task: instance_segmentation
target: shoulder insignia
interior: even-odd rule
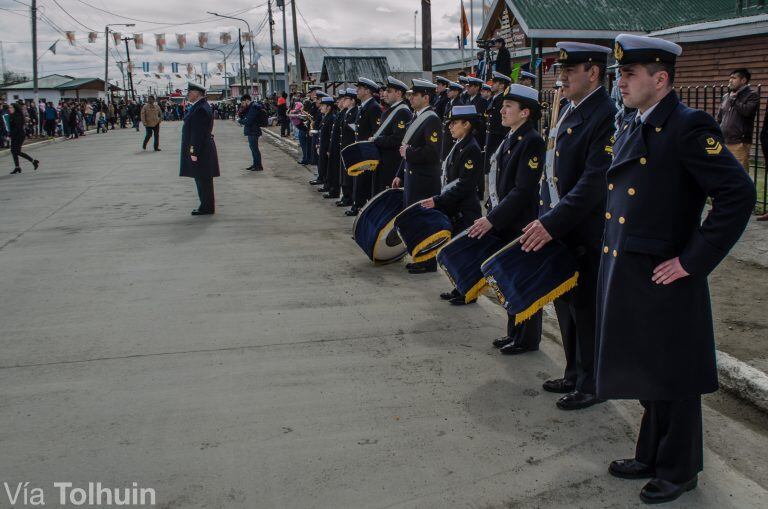
[[[430,138],[430,140],[432,143],[436,143],[438,140],[438,134],[436,130],[435,132],[433,132]]]
[[[613,154],[613,147],[610,145],[606,145],[604,149],[606,153],[611,154]]]
[[[381,118],[377,119],[376,124],[379,125],[381,124],[381,119],[379,119]]]
[[[611,144],[615,143],[615,135],[612,135],[610,139]]]
[[[537,157],[534,157],[529,160],[528,165],[530,168],[535,170],[539,168],[539,164],[540,164]]]
[[[712,156],[718,155],[723,151],[723,146],[721,142],[712,136],[705,136],[700,138],[704,149],[707,155]]]
[[[397,125],[397,128],[400,129],[404,129],[405,127],[405,122],[402,120],[400,120]]]
[[[474,164],[472,160],[470,159],[468,160],[467,160],[464,166],[466,169],[470,170],[474,168]]]

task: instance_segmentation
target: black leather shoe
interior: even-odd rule
[[[459,295],[449,300],[450,305],[466,305],[471,304],[476,302],[476,299],[471,301],[467,302],[465,296],[463,295]]]
[[[538,347],[531,347],[524,345],[516,344],[515,342],[511,342],[504,346],[500,347],[499,352],[505,355],[516,355],[525,353],[533,351],[538,351]]]
[[[338,195],[334,195],[330,193],[327,193],[323,195],[324,200],[325,199],[337,199],[338,197]]]
[[[554,379],[545,381],[543,385],[543,389],[548,392],[557,393],[567,394],[575,390],[575,383],[564,378]]]
[[[496,339],[492,343],[492,345],[496,348],[501,348],[512,343],[514,340],[510,338],[507,336]]]
[[[254,166],[250,166],[244,169],[247,171],[253,171],[255,167]]]
[[[411,274],[416,274],[433,273],[437,271],[436,266],[432,266],[417,264],[413,264],[413,266],[407,270]]]
[[[357,216],[359,211],[358,210],[356,207],[352,207],[352,208],[346,211],[345,210],[345,215],[348,216]]]
[[[324,183],[323,181],[318,179],[316,179],[309,181],[309,184],[312,185],[320,185]]]
[[[158,148],[154,149],[155,153],[156,152],[162,151],[162,149]]]
[[[39,160],[35,160],[37,159],[33,160],[33,169],[36,170],[38,169],[40,163]]]
[[[354,203],[350,200],[345,198],[342,198],[342,199],[336,202],[336,205],[340,207],[345,207],[350,206]]]
[[[445,292],[440,294],[440,299],[449,301],[452,299],[461,295],[459,291],[455,288],[449,292]]]
[[[15,168],[10,174],[18,174],[22,172],[21,168],[17,168],[19,167]]]
[[[191,212],[191,215],[195,216],[202,215],[211,215],[215,213],[212,211],[203,211],[196,209]]]
[[[253,171],[264,171],[263,166],[257,166],[253,168]]]
[[[405,267],[407,269],[405,270],[410,270],[418,265],[419,264],[413,263],[407,263]]]
[[[640,493],[641,500],[647,504],[657,504],[669,502],[675,500],[687,491],[691,491],[697,487],[697,476],[694,476],[690,481],[681,484],[677,484],[660,479],[655,478],[648,482],[642,489]]]
[[[559,399],[556,404],[559,409],[564,410],[575,410],[587,408],[596,404],[604,402],[604,400],[600,399],[594,394],[590,394],[575,390]]]
[[[655,475],[655,471],[654,467],[640,462],[633,458],[629,459],[623,459],[612,461],[609,466],[608,471],[612,476],[624,479],[634,479],[653,478]]]
[[[317,188],[317,192],[321,193],[325,193],[329,191],[329,189],[323,185],[324,186],[320,186],[322,187]]]

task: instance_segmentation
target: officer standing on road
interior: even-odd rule
[[[621,73],[619,85],[625,105],[638,111],[622,128],[613,147],[613,161],[607,174],[607,209],[598,286],[598,314],[597,391],[600,398],[639,399],[645,409],[634,458],[611,462],[609,472],[616,477],[633,479],[652,478],[639,493],[645,503],[669,502],[697,486],[697,476],[703,467],[703,446],[701,394],[715,392],[718,386],[712,316],[707,278],[735,244],[748,223],[756,198],[754,184],[727,148],[720,128],[710,114],[684,106],[673,89],[676,57],[683,51],[680,46],[662,39],[622,34],[616,38],[614,53]],[[702,223],[701,217],[708,196],[713,206]]]
[[[557,401],[558,409],[569,410],[585,408],[600,402],[596,396],[594,373],[595,325],[597,273],[599,269],[606,197],[605,176],[611,161],[611,148],[616,108],[603,85],[610,48],[578,42],[558,42],[560,71],[563,93],[570,102],[561,114],[557,130],[553,165],[542,188],[540,218],[526,226],[521,242],[525,251],[537,250],[553,239],[562,240],[575,259],[579,275],[576,290],[554,301],[566,357],[565,377],[545,382],[543,388],[550,392],[566,394]]]
[[[390,186],[402,162],[402,158],[399,153],[399,149],[406,131],[406,129],[412,118],[412,114],[404,99],[405,94],[408,88],[403,82],[388,75],[386,83],[387,87],[383,95],[389,104],[388,108],[382,115],[379,127],[373,140],[380,153],[380,164],[373,173],[373,187],[372,194],[375,195]]]
[[[215,213],[215,203],[213,178],[220,176],[217,152],[212,133],[214,121],[211,108],[205,97],[206,89],[200,85],[189,82],[187,94],[188,102],[183,121],[181,140],[180,169],[181,176],[194,178],[200,201],[200,207],[192,211],[192,215],[209,215]]]

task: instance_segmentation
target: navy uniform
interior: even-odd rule
[[[310,165],[318,165],[317,147],[318,143],[318,130],[321,119],[318,105],[316,100],[311,97],[313,92],[316,96],[321,93],[322,86],[318,85],[310,85],[308,89],[310,93],[310,97],[304,102],[304,111],[311,115],[312,120],[309,122],[308,129],[316,132],[312,135],[308,135],[308,142],[310,145]]]
[[[391,185],[403,160],[399,153],[400,147],[408,125],[412,118],[412,113],[404,99],[396,103],[391,104],[381,117],[379,127],[384,126],[373,141],[380,152],[380,162],[377,168],[373,173],[373,185],[372,194],[376,195]],[[405,93],[408,87],[401,81],[389,76],[387,80],[387,88],[399,90]]]
[[[326,192],[330,190],[329,182],[331,182],[330,173],[332,173],[330,164],[331,160],[330,153],[332,140],[331,135],[336,116],[334,107],[336,101],[331,97],[326,95],[320,99],[321,105],[326,104],[331,108],[327,114],[322,115],[322,120],[319,126],[318,141],[318,179],[325,183],[317,192]]]
[[[441,76],[436,76],[434,82],[439,86],[444,86],[447,88],[441,92],[438,92],[434,99],[433,106],[434,111],[443,119],[447,118],[445,117],[445,109],[447,104],[449,100],[448,95],[448,86],[452,83],[448,79]]]
[[[492,97],[488,108],[485,113],[486,117],[486,124],[483,168],[486,175],[490,170],[490,160],[501,142],[509,131],[509,128],[503,126],[501,116],[501,108],[503,104],[503,98],[504,94],[502,90]],[[498,72],[493,71],[493,83],[506,87],[511,84],[511,78]],[[478,195],[482,198],[484,194],[484,182],[481,180],[478,190]]]
[[[340,197],[341,170],[340,152],[341,148],[341,134],[342,124],[345,118],[346,110],[341,108],[341,103],[346,97],[346,90],[342,90],[337,97],[337,105],[339,109],[335,114],[334,121],[331,130],[331,139],[329,147],[329,154],[327,178],[326,186],[329,190],[322,197],[326,199],[335,199]]]
[[[668,502],[696,486],[697,474],[703,469],[701,395],[718,389],[712,314],[707,278],[738,240],[749,220],[757,197],[752,181],[726,147],[720,127],[708,113],[682,105],[673,89],[662,100],[642,114],[636,113],[617,136],[606,184],[608,197],[598,287],[597,389],[599,397],[615,399],[639,399],[645,409],[634,459],[614,461],[609,470],[619,477],[653,478],[639,494],[645,502]],[[670,41],[622,34],[616,38],[615,54],[618,67],[660,61],[672,66],[682,49]],[[688,275],[665,285],[652,282],[655,267],[676,256]],[[701,216],[708,196],[712,199],[712,208],[702,223]]]
[[[547,381],[543,388],[551,392],[566,393],[557,403],[558,407],[566,410],[583,408],[599,402],[596,396],[594,373],[595,341],[596,284],[602,246],[601,242],[606,198],[605,175],[610,164],[612,139],[616,109],[605,88],[599,85],[576,106],[571,101],[562,111],[555,146],[553,181],[560,199],[556,205],[549,195],[547,183],[543,182],[540,221],[552,238],[563,242],[575,258],[579,275],[577,287],[571,292],[555,300],[554,304],[562,336],[566,359],[564,378]],[[560,65],[569,66],[592,62],[605,65],[612,49],[590,44],[559,41],[556,46],[560,49],[558,61]]]
[[[220,176],[220,172],[217,152],[212,133],[214,121],[211,108],[204,95],[206,91],[204,87],[193,83],[188,83],[188,91],[197,91],[203,94],[195,103],[188,106],[184,115],[181,138],[180,171],[180,176],[194,178],[200,202],[199,208],[192,211],[192,215],[206,215],[215,213],[215,202],[213,178]],[[196,161],[191,160],[194,155]]]
[[[397,177],[404,183],[404,207],[441,193],[441,165],[440,157],[442,124],[440,117],[428,106],[420,111],[415,112],[413,118],[406,131],[407,140],[402,140],[407,146],[405,153],[405,164],[400,167]],[[433,95],[437,86],[428,81],[414,78],[411,90],[413,94]],[[436,258],[422,263],[408,264],[407,269],[412,273],[435,272],[437,265]]]
[[[536,87],[537,78],[535,74],[525,70],[521,70],[518,76],[518,84],[520,84],[534,88]]]
[[[356,88],[347,88],[347,97],[356,103],[348,108],[343,121],[341,129],[341,143],[340,150],[356,141],[356,133],[354,127],[358,116],[357,93]],[[353,178],[347,173],[342,161],[340,160],[342,197],[340,206],[348,206],[354,204],[353,195]]]
[[[448,119],[450,117],[453,107],[463,105],[461,94],[463,90],[462,86],[455,82],[450,82],[448,86],[447,96],[448,100],[444,106],[441,118],[443,122],[443,134],[441,150],[441,160],[444,160],[447,156],[453,145],[453,140],[450,133]]]
[[[356,136],[355,141],[365,141],[369,140],[377,129],[381,114],[381,106],[372,95],[378,93],[379,85],[371,79],[360,77],[357,84],[358,91],[364,88],[368,89],[371,93],[371,97],[362,102],[358,110],[356,121]],[[357,215],[358,212],[371,197],[372,183],[372,172],[366,171],[352,178],[353,182],[353,207],[345,214],[351,216]]]
[[[485,115],[488,103],[481,95],[480,90],[484,82],[478,78],[470,77],[467,80],[469,86],[476,87],[477,91],[475,95],[469,95],[469,91],[465,99],[464,104],[469,105],[473,105],[481,116],[482,119],[475,132],[476,139],[482,150],[485,151],[485,133],[486,129],[485,122]]]
[[[514,131],[510,131],[502,141],[496,159],[496,170],[489,175],[490,208],[487,217],[493,228],[491,232],[506,242],[510,242],[520,236],[524,227],[537,218],[538,212],[538,191],[546,154],[545,142],[536,129],[536,122],[541,110],[537,90],[520,85],[510,85],[502,97],[502,101],[514,101],[520,104],[521,108],[530,108],[532,117]],[[525,323],[516,326],[513,316],[507,315],[507,335],[494,341],[493,344],[504,354],[520,354],[525,352],[538,350],[541,336],[542,314],[540,310]]]

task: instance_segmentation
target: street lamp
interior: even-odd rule
[[[242,21],[246,26],[250,35],[249,40],[249,76],[250,74],[250,69],[253,64],[253,44],[254,46],[253,38],[254,34],[251,30],[249,23],[245,19],[217,13],[216,12],[206,11],[208,15],[209,14],[218,17]],[[238,44],[242,56],[242,44],[240,40],[238,40]],[[254,79],[251,79],[252,84]]]
[[[132,27],[136,25],[134,24],[112,23],[105,26],[105,88],[105,100],[109,102],[109,84],[108,80],[109,58],[108,44],[109,42],[109,26],[119,26]]]

